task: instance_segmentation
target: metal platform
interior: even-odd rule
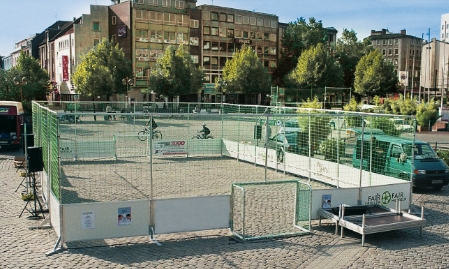
[[[329,219],[336,224],[335,234],[338,234],[338,226],[341,226],[341,237],[343,237],[344,228],[346,228],[362,235],[362,246],[364,246],[365,238],[365,234],[370,234],[415,227],[420,227],[420,237],[422,234],[422,229],[426,222],[424,218],[424,209],[421,207],[421,217],[416,216],[408,213],[402,212],[398,209],[392,209],[378,205],[352,206],[341,205],[341,206],[332,208],[320,209],[318,210],[319,218],[319,223],[321,226],[321,219],[324,218]]]

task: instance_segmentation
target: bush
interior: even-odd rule
[[[426,103],[422,103],[418,105],[416,112],[416,120],[418,124],[419,125],[423,127],[429,127],[433,126],[440,116],[436,105],[435,104],[433,98],[430,102]]]
[[[324,155],[325,160],[329,160],[332,161],[337,162],[337,156],[340,158],[345,155],[345,144],[343,141],[339,140],[332,138],[334,139],[329,139],[322,142],[321,141],[320,148],[320,153]],[[339,153],[337,154],[337,149]],[[337,146],[338,144],[338,150]]]
[[[449,165],[449,150],[437,150],[436,152],[439,158],[442,159],[445,163]]]

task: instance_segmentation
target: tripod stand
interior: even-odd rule
[[[32,214],[32,215],[27,218],[30,219],[38,219],[45,218],[43,211],[42,205],[37,195],[36,183],[35,172],[31,172],[30,174],[29,172],[32,194],[30,198],[29,196],[26,200],[27,202],[22,210],[22,211],[19,216],[19,218],[20,218],[25,210]],[[30,203],[31,205],[31,209],[27,208]],[[42,217],[38,214],[42,213]]]

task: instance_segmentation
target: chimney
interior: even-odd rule
[[[402,34],[400,35],[406,35],[406,30],[404,29],[403,30],[402,29],[400,33]]]

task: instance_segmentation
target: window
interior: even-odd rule
[[[144,10],[136,10],[136,19],[143,20],[147,20],[147,18],[148,12]]]
[[[175,24],[176,22],[176,14],[167,13],[163,13],[164,21],[164,23],[171,24]]]
[[[210,41],[204,41],[203,44],[203,50],[210,50]]]
[[[388,42],[389,45],[392,45],[393,43],[392,39],[389,39]]]
[[[249,17],[247,16],[243,16],[243,24],[249,24]]]
[[[234,30],[232,29],[228,29],[227,32],[227,37],[229,38],[233,38],[234,36]]]
[[[399,42],[397,38],[394,40],[394,44],[396,44],[396,46]]]
[[[94,46],[98,45],[100,43],[100,39],[98,38],[94,38],[93,42],[94,40],[93,44],[94,42]]]
[[[241,38],[242,36],[242,31],[237,29],[235,31],[235,37],[237,38]]]
[[[177,25],[188,25],[189,23],[189,19],[187,15],[178,14],[177,16],[176,14]]]
[[[264,27],[270,27],[270,20],[266,19],[264,19]]]
[[[93,31],[100,31],[100,22],[93,22]]]
[[[264,47],[257,46],[257,54],[262,54],[263,48]]]
[[[149,1],[149,5],[158,6],[158,0],[147,0]]]
[[[216,12],[211,12],[211,20],[214,21],[218,21],[218,13]]]
[[[222,52],[226,52],[227,47],[227,43],[223,42],[221,42],[220,45],[220,51]]]
[[[243,31],[242,34],[243,32],[242,37],[244,38],[248,38],[249,37],[248,32],[249,31]]]
[[[277,28],[277,21],[275,20],[271,20],[271,28]]]
[[[218,27],[211,27],[211,35],[214,36],[218,36]]]
[[[219,18],[220,21],[222,22],[226,22],[227,20],[227,14],[223,13],[220,13]]]
[[[387,40],[385,38],[383,41],[383,45],[386,45],[387,44]]]
[[[175,38],[175,34],[174,32],[164,31],[164,43],[174,43],[176,42]]]
[[[198,64],[199,62],[199,56],[197,55],[191,55],[192,62],[195,64]]]
[[[250,39],[253,39],[253,41],[256,37],[256,33],[254,32],[250,32]]]
[[[150,11],[149,14],[150,18],[148,19],[151,21],[162,21],[162,13],[160,12]]]
[[[234,22],[234,15],[230,14],[228,14],[227,17],[227,22],[232,22],[230,23]]]
[[[398,55],[398,49],[396,47],[395,51],[395,55]]]
[[[199,28],[199,21],[197,20],[190,20],[190,27],[193,28]]]
[[[221,27],[220,29],[219,27],[219,36],[222,37],[226,37],[227,32],[227,28],[225,28]]]
[[[171,7],[171,0],[162,0],[162,6],[165,7]]]
[[[277,42],[277,38],[276,34],[270,34],[269,36],[269,40],[273,42]]]
[[[142,4],[144,3],[144,0],[134,0],[135,3]]]
[[[257,26],[263,26],[264,25],[263,20],[262,18],[257,18]]]
[[[441,31],[442,30],[444,30],[444,25],[443,23]]]
[[[381,41],[379,40],[377,40],[377,45],[381,45]]]
[[[136,38],[141,41],[145,41],[143,40],[141,39],[147,39],[148,37],[148,30],[146,30],[136,29]]]
[[[227,46],[227,51],[232,53],[233,51],[234,53],[234,43],[228,43]]]
[[[162,43],[162,31],[158,30],[151,30],[150,33],[150,42],[153,42]]]
[[[203,65],[209,65],[210,63],[210,57],[208,56],[204,56],[203,59]]]
[[[112,16],[111,21],[112,25],[116,25],[116,16]]]
[[[220,57],[220,66],[224,67],[226,63],[227,59],[226,57]]]
[[[190,37],[190,43],[188,43],[192,46],[199,46],[199,38],[197,37]]]
[[[384,55],[386,55],[386,50],[384,48],[382,51],[383,56]]]
[[[218,42],[212,42],[212,45],[211,50],[214,51],[218,51],[219,49]]]
[[[218,57],[211,57],[211,64],[217,66],[218,66]]]
[[[184,1],[175,0],[175,8],[180,9],[184,9]]]
[[[236,15],[235,19],[235,23],[238,24],[242,24],[242,16],[240,15]]]
[[[250,25],[256,25],[256,18],[254,17],[250,17]]]
[[[390,49],[392,48],[388,49],[388,55],[392,55],[392,49]]]
[[[208,26],[204,26],[203,29],[203,34],[206,35],[210,35],[210,27]]]
[[[210,12],[208,11],[204,11],[203,16],[204,20],[210,20]]]
[[[272,55],[276,55],[276,47],[270,47],[270,49],[269,53]]]

